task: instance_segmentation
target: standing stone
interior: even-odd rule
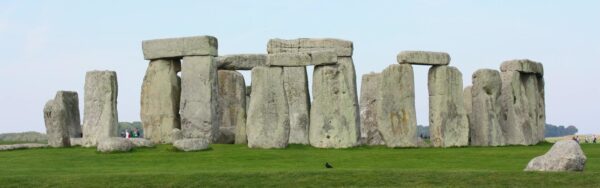
[[[468,145],[469,131],[469,126],[467,116],[464,105],[463,96],[462,75],[457,68],[448,66],[434,66],[430,68],[428,76],[429,102],[429,110],[430,134],[431,142],[434,147],[441,147],[464,146]]]
[[[243,75],[237,71],[225,70],[218,70],[218,80],[219,88],[218,95],[219,93],[218,103],[219,101],[218,109],[220,130],[227,128],[233,130],[231,132],[235,139],[230,139],[239,144],[247,143],[246,132],[246,98],[245,83]],[[218,139],[221,140],[231,140],[229,139]],[[220,135],[224,135],[222,132]]]
[[[501,111],[500,94],[502,85],[500,75],[497,70],[487,69],[483,69],[475,72],[472,78],[473,82],[472,93],[472,113],[470,117],[470,131],[471,145],[478,146],[498,146],[505,145],[504,136],[500,125]]]
[[[512,145],[532,145],[537,143],[543,139],[544,135],[545,114],[544,93],[544,82],[542,77],[538,74],[525,73],[516,71],[501,72],[502,84],[501,102],[503,119],[501,117],[501,124],[506,137],[506,143]]]
[[[312,146],[320,148],[346,148],[358,145],[360,134],[360,121],[356,85],[356,77],[353,62],[351,57],[338,57],[338,64],[334,65],[327,65],[315,66],[313,77],[313,103],[310,110],[310,118],[309,141]]]
[[[308,132],[310,117],[309,119],[310,103],[308,87],[308,81],[306,67],[283,67],[284,87],[289,108],[290,124],[290,128],[289,143],[294,144],[309,144]]]
[[[193,138],[204,139],[208,144],[216,141],[218,133],[219,124],[217,110],[218,87],[217,76],[217,65],[214,57],[210,56],[187,56],[183,58],[181,78],[182,87],[180,105],[181,129],[185,138]]]
[[[288,145],[290,129],[289,110],[284,87],[283,67],[255,67],[252,71],[252,95],[248,112],[248,116],[246,125],[246,129],[248,142],[248,147],[253,148],[284,148]]]
[[[48,138],[48,145],[52,147],[66,147],[70,146],[70,137],[74,137],[76,138],[81,136],[81,127],[80,122],[78,96],[76,92],[68,91],[58,91],[54,99],[47,102],[44,108],[44,116],[46,131]]]
[[[370,73],[362,76],[362,80],[360,100],[360,111],[361,139],[362,143],[369,145],[385,145],[382,134],[380,132],[378,127],[377,116],[377,104],[380,90],[379,85],[381,81],[381,74],[377,73]]]
[[[118,88],[116,71],[91,71],[86,73],[84,96],[84,111],[83,134],[84,141],[83,146],[88,147],[97,145],[98,140],[100,139],[117,136],[118,124],[117,102]]]
[[[379,105],[377,105],[377,118],[379,130],[382,135],[385,142],[388,147],[417,147],[418,142],[417,133],[415,103],[414,80],[414,75],[412,65],[406,64],[394,64],[389,66],[381,73],[380,77],[381,81],[379,85]]]
[[[142,122],[145,138],[155,143],[173,143],[170,136],[172,129],[181,127],[180,122],[179,109],[181,86],[180,79],[177,74],[181,69],[181,65],[179,60],[167,59],[159,59],[151,61],[147,69],[142,86],[141,101],[141,111],[140,115]]]

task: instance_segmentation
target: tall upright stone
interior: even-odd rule
[[[463,91],[463,98],[465,106],[466,114],[467,112],[467,117],[469,121],[469,128],[471,124],[471,118],[473,110],[472,105],[472,85],[468,85],[470,86],[465,87]],[[471,133],[471,130],[470,131]]]
[[[286,97],[286,93],[284,87],[284,72],[282,67],[256,67],[252,69],[252,94],[248,112],[248,116],[246,124],[246,128],[248,143],[248,147],[253,148],[283,148],[287,147],[289,139],[290,129],[289,108]]]
[[[83,133],[83,147],[97,146],[98,140],[105,138],[117,136],[118,126],[117,99],[118,91],[117,76],[115,71],[91,71],[86,73],[84,93],[84,110]]]
[[[361,137],[362,144],[373,145],[385,145],[385,142],[381,133],[378,128],[377,113],[377,106],[380,89],[379,86],[381,79],[380,73],[370,73],[362,76],[361,86],[360,103],[360,115],[361,121],[360,125]]]
[[[220,130],[224,128],[229,128],[234,133],[235,137],[234,142],[238,144],[247,144],[246,129],[246,98],[245,83],[243,75],[237,71],[229,70],[218,70],[218,80],[219,88],[218,108]]]
[[[210,143],[216,141],[219,131],[219,124],[217,110],[218,100],[218,90],[217,65],[214,56],[187,56],[183,58],[182,66],[181,79],[182,86],[180,104],[181,129],[185,138],[192,138],[203,139]]]
[[[309,124],[310,120],[309,116],[310,106],[310,98],[308,88],[308,81],[306,67],[283,67],[283,71],[284,87],[289,109],[290,123],[289,144],[309,144]]]
[[[470,116],[470,136],[471,140],[470,144],[476,146],[498,146],[505,145],[504,135],[500,124],[501,112],[500,94],[502,85],[500,75],[497,70],[487,69],[483,69],[475,72],[472,77],[473,84],[472,91],[472,112]]]
[[[174,128],[181,129],[179,112],[181,85],[181,80],[177,74],[181,69],[181,65],[179,60],[171,59],[158,59],[151,60],[147,69],[142,86],[141,101],[141,111],[140,115],[143,127],[145,138],[156,143],[172,143],[171,136],[171,132]]]
[[[437,65],[430,68],[428,76],[429,102],[429,110],[430,134],[431,142],[434,147],[441,147],[464,146],[468,145],[469,131],[469,127],[466,110],[464,106],[462,78],[462,75],[458,69],[454,67],[441,65]]]
[[[379,92],[377,110],[377,118],[379,131],[382,135],[386,145],[389,147],[417,147],[417,134],[416,117],[415,104],[414,75],[412,65],[408,64],[393,64],[384,69],[380,76]]]
[[[48,138],[48,145],[52,147],[66,147],[70,146],[70,137],[75,137],[73,138],[81,137],[81,126],[80,121],[78,96],[76,92],[70,91],[58,91],[56,94],[54,99],[47,102],[44,108],[44,116],[46,131]]]
[[[501,66],[501,76],[502,82],[501,101],[503,118],[500,118],[500,123],[505,134],[507,144],[514,145],[530,145],[535,144],[544,139],[545,121],[545,102],[544,91],[543,68],[542,64],[529,60],[513,60],[503,62]]]
[[[315,66],[313,77],[313,102],[310,113],[310,118],[309,141],[312,146],[320,148],[343,148],[352,147],[358,145],[360,134],[360,121],[356,85],[356,77],[353,62],[351,57],[338,57],[338,63],[334,65],[325,65]]]

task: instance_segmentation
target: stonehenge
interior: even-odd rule
[[[464,106],[463,96],[462,75],[457,68],[450,66],[439,66],[437,65],[430,68],[428,78],[429,100],[429,127],[431,142],[434,147],[441,147],[464,146],[468,145],[469,131],[469,123],[467,117],[467,113]]]
[[[360,91],[360,106],[361,144],[372,145],[385,145],[382,134],[378,128],[377,112],[376,105],[378,101],[379,93],[379,84],[381,81],[381,73],[370,73],[362,76],[362,85]]]
[[[117,100],[118,90],[116,72],[112,71],[91,71],[86,73],[86,76],[84,90],[84,116],[82,133],[83,131],[83,141],[82,146],[87,147],[96,146],[99,139],[117,136],[118,115],[117,110]]]
[[[392,64],[382,71],[380,76],[379,91],[377,110],[377,115],[378,127],[383,137],[385,144],[389,147],[417,147],[417,123],[415,105],[414,76],[412,66],[408,64]]]
[[[179,111],[181,87],[181,80],[177,74],[181,69],[181,65],[179,60],[171,59],[157,59],[150,62],[143,81],[141,96],[141,111],[140,115],[145,135],[145,138],[157,143],[171,143],[170,133],[173,128],[180,128],[180,120]]]
[[[540,63],[525,59],[523,60],[512,60],[503,62],[500,67],[502,84],[501,93],[502,116],[500,123],[505,134],[506,144],[513,145],[532,145],[544,140],[545,115],[544,81],[543,76],[543,65]]]
[[[48,145],[52,147],[66,147],[71,146],[70,138],[80,138],[82,133],[81,129],[79,109],[78,94],[72,91],[58,91],[55,96],[55,98],[47,102],[44,108],[44,116],[46,131],[48,138]]]
[[[504,135],[500,124],[501,112],[500,94],[502,85],[499,71],[490,69],[482,69],[475,72],[472,77],[473,85],[469,91],[471,95],[469,100],[471,101],[469,104],[471,109],[469,119],[470,117],[470,131],[471,145],[478,146],[498,146],[505,145]]]
[[[274,39],[267,41],[267,54],[232,54],[219,56],[217,38],[210,36],[186,37],[142,41],[143,55],[148,64],[141,86],[140,113],[144,134],[144,139],[116,140],[118,123],[117,106],[118,85],[115,71],[88,71],[85,79],[83,125],[79,123],[78,95],[74,92],[60,91],[43,108],[50,147],[67,147],[72,145],[97,146],[99,151],[129,151],[127,145],[151,147],[155,144],[171,144],[180,151],[204,151],[212,144],[243,144],[250,148],[285,148],[290,144],[300,144],[320,148],[347,148],[362,145],[385,145],[389,147],[423,147],[424,137],[419,138],[415,105],[415,86],[413,66],[430,65],[428,75],[429,125],[431,146],[437,147],[532,145],[544,139],[545,107],[543,64],[525,59],[502,62],[499,70],[481,69],[472,74],[472,85],[463,89],[463,76],[459,69],[450,65],[450,55],[444,52],[402,51],[396,55],[396,61],[378,73],[363,74],[359,102],[353,54],[353,42],[339,39],[324,38]],[[246,86],[244,76],[238,71],[251,71],[251,86]],[[312,77],[312,89],[310,94],[307,66],[314,66]],[[117,146],[124,145],[123,149],[111,149]]]

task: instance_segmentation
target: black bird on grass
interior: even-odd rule
[[[327,161],[325,164],[326,169],[327,168],[333,168],[332,164],[331,166]]]

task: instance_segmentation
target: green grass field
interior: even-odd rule
[[[242,145],[213,145],[211,150],[200,152],[176,152],[168,145],[160,145],[155,148],[139,148],[129,153],[117,153],[107,154],[97,153],[94,148],[53,148],[5,151],[0,152],[0,187],[189,187],[262,187],[266,186],[287,187],[298,187],[367,186],[384,187],[388,186],[423,187],[438,186],[463,187],[600,187],[600,145],[583,144],[582,147],[588,158],[585,172],[551,173],[522,172],[530,159],[546,152],[551,147],[550,143],[535,146],[447,148],[391,149],[383,147],[361,147],[349,149],[317,149],[306,146],[292,145],[286,149],[272,150],[250,149]],[[324,168],[325,161],[330,163],[335,167],[331,169]]]

